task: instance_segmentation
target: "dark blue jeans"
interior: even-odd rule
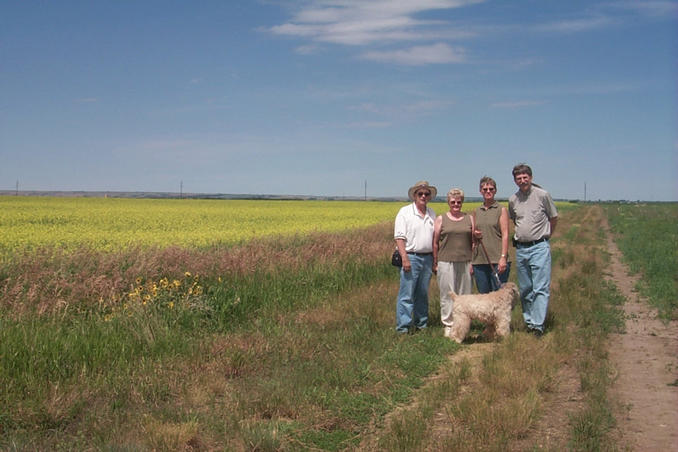
[[[479,265],[473,265],[474,278],[475,280],[478,293],[488,293],[499,289],[500,288],[497,284],[496,280],[492,273],[491,266],[488,264],[481,264]],[[503,284],[507,282],[509,277],[511,263],[508,261],[506,270],[504,272],[499,274],[500,282]],[[496,264],[494,268],[497,268]]]

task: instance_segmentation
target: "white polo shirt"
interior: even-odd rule
[[[404,239],[406,252],[423,253],[430,253],[432,250],[434,223],[436,216],[435,212],[429,206],[425,215],[420,214],[414,202],[401,208],[398,213],[395,220],[394,239]]]

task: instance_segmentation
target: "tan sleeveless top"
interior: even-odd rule
[[[442,217],[441,231],[439,241],[438,261],[447,262],[466,262],[471,260],[472,254],[471,219],[469,214],[464,214],[463,220],[455,221],[450,220],[446,212]]]
[[[482,241],[490,258],[492,264],[497,264],[501,256],[502,247],[501,238],[502,240],[500,222],[501,210],[501,206],[497,201],[493,205],[488,208],[481,206],[476,209],[475,213],[476,225],[476,229],[482,231],[483,237]],[[487,258],[484,253],[480,245],[477,245],[472,261],[473,265],[488,264]]]

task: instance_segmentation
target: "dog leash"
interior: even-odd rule
[[[489,255],[482,241],[482,239],[478,239],[479,242],[490,267],[492,271],[492,275],[493,275],[497,283],[499,288],[503,285],[502,284],[499,278],[497,270],[496,270],[491,261],[489,257]]]

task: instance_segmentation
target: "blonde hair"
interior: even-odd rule
[[[463,203],[464,199],[464,192],[462,189],[458,188],[451,188],[447,194],[447,199],[448,203],[452,198],[455,198],[460,197]]]

